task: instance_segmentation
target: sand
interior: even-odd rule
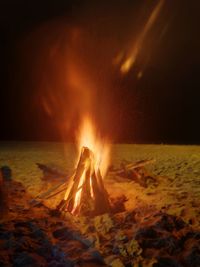
[[[105,181],[109,194],[114,196],[124,194],[129,199],[126,203],[126,209],[132,209],[140,203],[151,205],[155,205],[159,209],[163,208],[169,213],[176,215],[180,215],[186,220],[193,220],[198,226],[200,219],[199,213],[200,195],[200,146],[157,145],[116,144],[112,146],[111,157],[111,164],[115,167],[119,166],[123,160],[134,162],[139,160],[150,159],[156,159],[155,163],[148,167],[149,171],[158,178],[158,186],[151,185],[147,188],[144,188],[134,182],[124,178],[106,176]],[[41,163],[55,167],[71,175],[77,158],[76,148],[71,144],[56,143],[24,142],[5,142],[0,144],[0,166],[8,165],[12,170],[13,179],[22,182],[26,189],[31,194],[33,198],[39,193],[44,190],[44,184],[41,180],[43,174],[41,170],[37,167],[36,163]],[[50,187],[50,183],[46,188]]]

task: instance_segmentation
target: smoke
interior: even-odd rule
[[[23,67],[26,73],[27,86],[33,88],[34,108],[45,114],[48,118],[54,122],[64,140],[69,140],[75,137],[75,130],[79,127],[82,117],[89,114],[99,127],[101,134],[109,135],[108,131],[114,105],[110,94],[113,76],[112,69],[111,60],[114,54],[113,46],[110,42],[105,51],[105,45],[99,43],[99,39],[96,38],[96,34],[83,27],[79,26],[68,25],[65,20],[60,20],[49,23],[46,23],[38,29],[31,33],[23,42],[23,51],[21,52],[23,56]]]
[[[120,87],[120,77],[118,74],[118,66],[113,65],[113,59],[120,50],[121,52],[134,37],[140,28],[142,29],[140,37],[139,44],[143,41],[145,36],[154,23],[163,4],[164,0],[161,0],[149,17],[149,10],[143,20],[134,23],[132,16],[134,14],[136,19],[140,17],[142,4],[138,1],[130,6],[129,1],[119,1],[119,5],[104,3],[100,4],[89,2],[78,9],[76,14],[73,18],[67,19],[63,17],[46,22],[36,28],[24,38],[20,45],[21,51],[23,70],[23,74],[26,80],[25,86],[32,89],[32,97],[34,100],[34,110],[37,110],[38,117],[44,114],[41,124],[43,124],[45,118],[53,123],[52,124],[60,133],[62,140],[73,140],[76,134],[76,130],[79,126],[83,117],[89,114],[92,118],[98,128],[100,135],[115,138],[115,135],[120,127],[120,99],[117,99],[116,95]],[[128,56],[136,56],[138,49],[137,44]],[[143,29],[142,26],[146,20],[147,16],[149,19]],[[137,76],[142,78],[142,72]]]

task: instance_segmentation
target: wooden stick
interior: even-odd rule
[[[40,201],[38,200],[37,202],[37,199],[43,200],[46,199],[53,197],[53,196],[58,194],[67,189],[66,188],[65,186],[62,190],[61,190],[50,196],[49,195],[57,189],[61,187],[62,186],[67,185],[68,180],[66,183],[66,181],[61,183],[57,185],[55,185],[55,186],[51,188],[47,191],[35,197],[35,199],[32,199],[30,202],[30,204],[34,205],[33,206],[39,203]]]
[[[124,166],[125,167],[117,170],[111,171],[110,170],[109,174],[114,175],[116,175],[122,173],[127,170],[132,170],[137,168],[146,166],[147,165],[151,164],[155,162],[155,159],[150,159],[152,160],[145,160],[134,163],[131,163]]]
[[[73,180],[70,181],[71,187],[69,184],[69,187],[65,195],[64,199],[66,204],[65,206],[59,205],[58,204],[59,209],[61,206],[61,209],[65,208],[69,211],[71,212],[73,210],[75,198],[77,191],[80,186],[79,185],[80,180],[84,172],[88,169],[87,164],[88,166],[88,161],[90,157],[90,153],[91,153],[89,149],[83,147],[81,153],[79,161],[74,175],[73,176]]]
[[[63,171],[59,170],[58,168],[54,167],[39,163],[37,163],[35,164],[39,167],[38,168],[42,170],[45,175],[45,173],[49,174],[54,175],[61,177],[64,177],[68,175]]]
[[[60,183],[52,187],[47,191],[42,193],[35,197],[35,199],[39,199],[37,198],[43,199],[44,198],[57,189],[61,186],[67,183],[65,179],[65,182],[63,181]]]
[[[59,194],[60,193],[61,193],[67,189],[66,187],[57,192],[51,195],[46,197],[45,199],[49,199]]]

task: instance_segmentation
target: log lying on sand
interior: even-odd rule
[[[48,191],[41,194],[36,197],[37,198],[44,199],[48,197],[49,197],[49,195],[62,186],[63,188],[63,186],[67,186],[67,182],[62,181],[62,182],[54,186],[48,190]]]
[[[110,204],[108,194],[104,186],[102,177],[98,168],[96,168],[95,163],[94,156],[91,150],[86,147],[83,147],[82,150],[75,174],[72,177],[69,183],[68,189],[63,200],[59,204],[57,208],[61,211],[65,210],[66,211],[70,212],[75,215],[95,215],[104,213],[110,211]]]
[[[129,170],[132,170],[143,167],[147,165],[152,164],[155,162],[155,159],[150,159],[152,160],[145,160],[139,161],[135,163],[131,163],[123,166],[122,168],[110,171],[109,172],[110,175],[117,175]]]

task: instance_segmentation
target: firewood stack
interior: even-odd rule
[[[95,161],[94,155],[92,151],[87,147],[83,147],[81,153],[79,161],[75,173],[72,177],[67,190],[64,198],[57,207],[59,211],[67,211],[75,215],[97,215],[105,213],[111,210],[108,194],[104,186],[103,180],[99,169]]]

